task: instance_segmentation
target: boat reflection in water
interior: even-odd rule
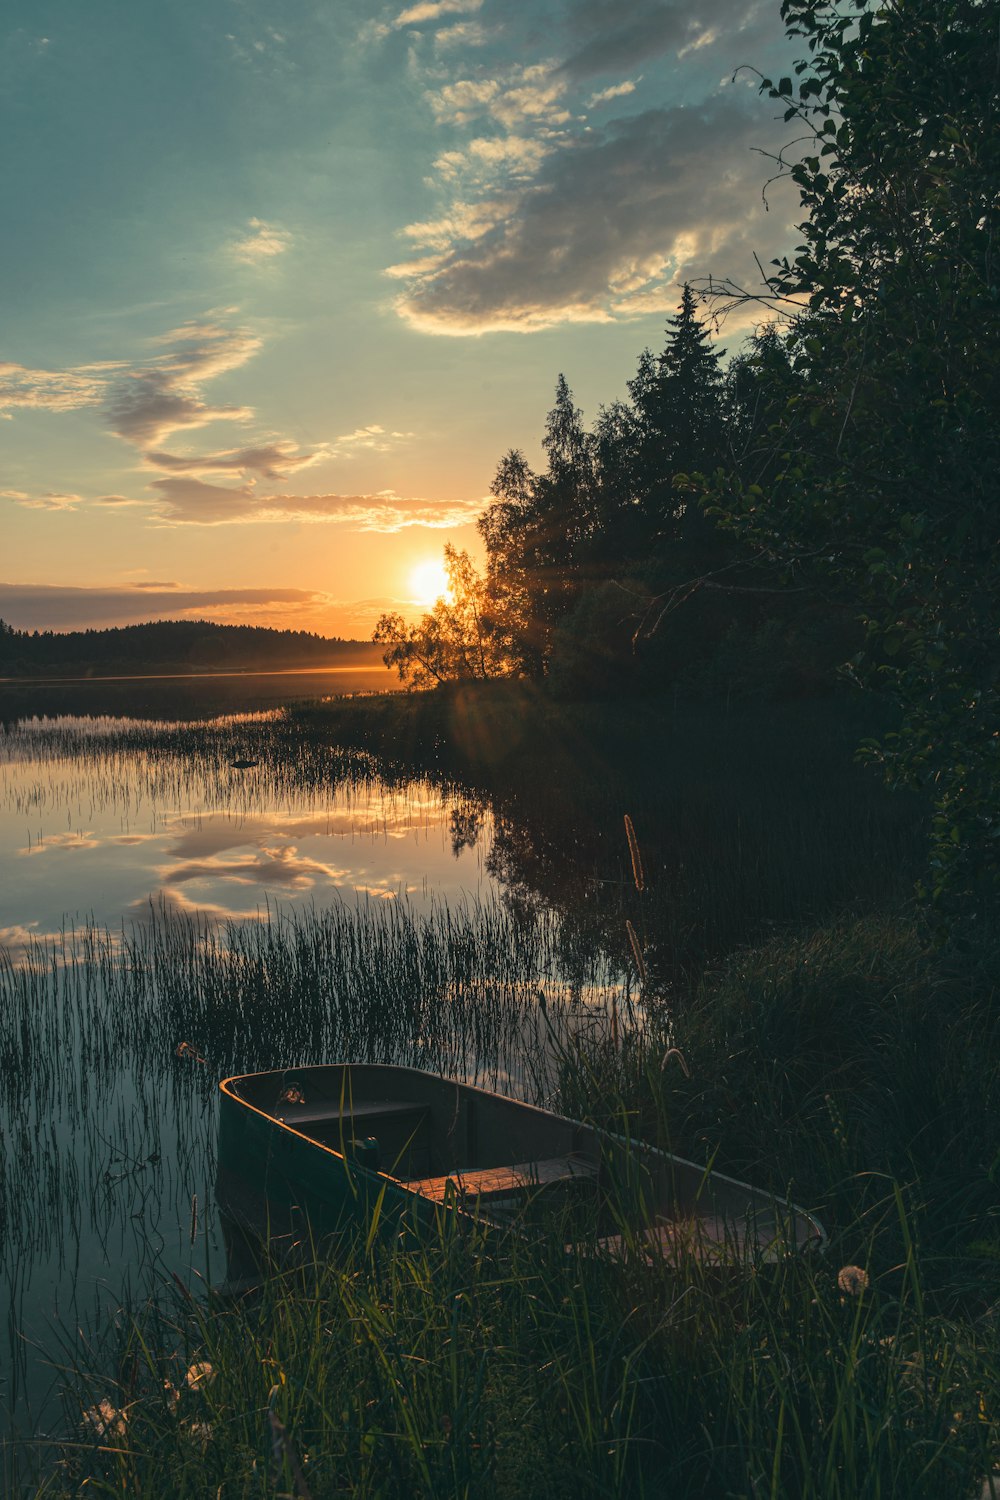
[[[824,1245],[825,1233],[814,1217],[789,1202],[653,1147],[476,1087],[405,1067],[337,1063],[234,1076],[221,1082],[218,1198],[227,1234],[231,1279],[249,1275],[250,1243],[263,1235],[276,1243],[307,1227],[311,1236],[359,1225],[404,1229],[419,1239],[436,1234],[443,1213],[477,1225],[488,1237],[550,1224],[573,1247],[616,1258],[637,1252],[647,1259],[674,1265],[690,1257],[711,1266],[767,1264]]]

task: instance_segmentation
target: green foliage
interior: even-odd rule
[[[437,600],[432,611],[410,626],[398,612],[381,615],[373,635],[374,642],[387,646],[382,658],[409,687],[419,689],[454,681],[510,675],[512,668],[507,639],[509,624],[501,619],[489,581],[481,578],[467,554],[445,545],[444,563],[448,579],[448,593]]]
[[[890,691],[905,710],[901,732],[869,748],[894,782],[933,786],[937,803],[933,858],[925,889],[948,923],[989,921],[1000,892],[1000,818],[996,792],[1000,777],[1000,561],[997,474],[1000,467],[997,235],[1000,174],[996,48],[1000,9],[994,0],[906,0],[891,4],[787,0],[782,9],[790,34],[805,40],[810,55],[791,78],[762,86],[810,136],[811,144],[790,169],[807,215],[795,257],[776,263],[768,293],[793,309],[788,345],[799,386],[789,402],[767,473],[760,482],[719,476],[716,513],[787,573],[821,573],[864,619],[869,641],[855,668]]]

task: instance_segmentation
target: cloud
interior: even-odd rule
[[[668,52],[685,53],[690,43],[711,30],[730,39],[776,8],[765,0],[699,0],[697,6],[677,0],[632,0],[625,6],[618,0],[576,0],[569,12],[568,52],[560,71],[575,79],[623,71]]]
[[[478,47],[486,44],[492,34],[478,22],[461,22],[441,29],[434,33],[434,46],[439,51],[461,46]]]
[[[636,82],[629,80],[606,88],[594,94],[588,101],[588,107],[592,108],[620,97],[626,96],[634,92],[636,88]]]
[[[725,75],[760,46],[784,45],[771,0],[698,0],[555,0],[530,14],[508,9],[490,36],[508,47],[506,58],[491,55],[488,68],[469,55],[448,68],[440,51],[426,72],[430,111],[450,137],[434,163],[435,210],[401,231],[422,254],[386,268],[405,288],[394,304],[405,322],[424,332],[457,334],[539,329],[570,321],[608,322],[674,307],[683,278],[708,273],[750,275],[753,251],[774,254],[786,242],[786,222],[763,234],[759,192],[764,174],[749,149],[775,147],[782,133],[726,84]],[[639,90],[647,63],[657,70],[643,86],[675,101],[673,106],[643,109]],[[617,120],[595,126],[588,112],[621,100]],[[771,201],[785,210],[785,187],[777,188]]]
[[[73,510],[84,503],[83,497],[74,493],[49,492],[36,496],[25,492],[9,489],[11,490],[0,490],[0,498],[8,499],[19,505],[30,509],[64,511]]]
[[[548,141],[512,134],[504,137],[480,137],[472,140],[464,150],[452,150],[441,154],[435,161],[435,167],[446,182],[461,180],[468,186],[494,186],[498,180],[523,181],[530,177],[553,147]],[[468,215],[482,214],[489,205],[481,203],[473,205],[461,205],[461,211]],[[412,226],[403,232],[413,236]]]
[[[410,325],[428,332],[469,335],[497,329],[528,331],[568,321],[599,322],[673,306],[680,281],[711,271],[723,275],[742,272],[765,231],[760,199],[760,163],[750,150],[768,139],[768,125],[732,90],[696,108],[655,109],[590,130],[546,156],[534,177],[521,188],[505,216],[474,237],[459,233],[447,244],[441,234],[427,259],[388,272],[410,283],[395,305]],[[773,234],[784,230],[782,214]],[[773,202],[784,203],[780,189]]]
[[[233,406],[209,406],[200,395],[201,384],[244,365],[261,348],[261,338],[246,328],[227,327],[217,321],[191,321],[155,341],[165,349],[146,364],[134,367],[115,381],[104,409],[113,433],[143,448],[160,443],[172,432],[202,427],[218,419],[248,421],[253,414],[249,408]]]
[[[362,528],[394,530],[409,524],[446,525],[433,502],[398,502],[388,507],[381,497],[326,495],[260,497],[254,487],[259,481],[279,483],[324,460],[349,460],[361,453],[384,453],[415,436],[371,422],[306,451],[290,439],[276,437],[202,453],[168,451],[159,444],[173,432],[197,430],[218,420],[249,421],[254,414],[249,407],[211,404],[202,394],[206,382],[240,368],[259,351],[262,341],[256,333],[212,315],[186,323],[153,341],[153,352],[144,362],[113,362],[60,372],[41,371],[10,363],[0,365],[0,401],[58,411],[84,406],[101,407],[112,432],[141,450],[144,468],[171,477],[150,482],[155,498],[113,493],[86,500],[77,493],[33,493],[17,488],[0,489],[0,499],[30,509],[69,510],[85,504],[109,509],[159,505],[161,517],[213,524],[229,520],[273,520],[285,515],[350,520],[356,516]],[[207,475],[240,478],[244,483],[232,489],[203,482]],[[441,242],[447,244],[458,227],[453,224]]]
[[[150,358],[138,362],[110,361],[82,365],[59,371],[35,369],[9,361],[0,361],[0,413],[9,415],[12,408],[36,409],[58,413],[86,408],[102,408],[112,433],[137,446],[155,446],[173,431],[199,428],[219,419],[245,421],[254,414],[245,406],[210,406],[201,395],[202,384],[242,366],[261,348],[261,338],[248,329],[227,326],[212,315],[192,321],[153,341],[154,352]]]
[[[469,203],[458,201],[452,204],[447,216],[440,219],[406,225],[402,233],[412,240],[418,248],[446,252],[457,241],[471,242],[479,239],[502,223],[516,207],[517,199],[509,197],[505,199],[492,199]],[[388,268],[386,274],[397,277],[405,277],[415,273],[419,274],[426,265],[418,261]]]
[[[414,436],[413,432],[387,431],[378,424],[371,424],[342,435],[314,450],[300,452],[297,444],[287,440],[277,440],[264,444],[201,455],[175,454],[163,451],[147,451],[143,456],[149,467],[175,474],[190,475],[226,474],[252,476],[267,480],[280,480],[325,460],[351,458],[361,451],[384,453]],[[106,497],[105,504],[121,497]]]
[[[53,585],[0,583],[0,617],[21,630],[43,629],[68,630],[106,627],[167,618],[198,618],[220,610],[236,616],[250,609],[279,607],[283,619],[301,609],[328,603],[326,597],[310,590],[279,588],[193,590],[170,586],[144,587],[137,586],[77,587]]]
[[[379,425],[373,424],[353,430],[351,433],[340,436],[329,446],[328,456],[338,458],[351,458],[358,452],[388,452],[400,442],[410,440],[416,435],[412,432],[394,431],[388,432]]]
[[[699,33],[680,50],[677,55],[681,59],[708,46],[714,45],[719,38],[719,30],[715,26]]]
[[[279,226],[257,218],[251,218],[248,222],[248,229],[244,236],[230,244],[229,252],[233,258],[245,264],[256,265],[269,262],[286,251],[292,243],[292,234]]]
[[[235,473],[254,473],[265,479],[278,480],[331,456],[327,446],[304,453],[299,452],[297,444],[287,440],[276,440],[267,444],[202,455],[182,455],[159,451],[147,451],[144,455],[145,462],[154,468],[184,474]]]
[[[101,508],[123,508],[148,506],[153,503],[150,499],[140,499],[116,495],[105,495],[97,498],[87,503],[93,506]]]
[[[483,511],[485,500],[444,501],[399,496],[391,490],[375,494],[347,495],[334,493],[306,495],[284,494],[261,495],[249,485],[232,488],[211,484],[194,478],[167,478],[151,481],[162,502],[159,514],[161,521],[170,524],[216,525],[230,523],[271,523],[290,519],[350,525],[354,530],[392,533],[414,526],[442,529],[470,523]]]
[[[415,4],[410,6],[397,15],[393,24],[397,28],[438,20],[443,16],[473,14],[481,9],[483,0],[420,0]]]
[[[573,117],[563,101],[570,81],[559,75],[550,62],[540,62],[532,65],[513,67],[500,76],[460,79],[429,92],[428,100],[438,123],[462,125],[483,117],[491,118],[509,129],[530,122],[537,125],[561,126]]]
[[[8,361],[0,361],[0,411],[12,408],[20,408],[63,412],[99,405],[108,386],[105,371],[114,366],[92,365],[61,371],[34,369]]]

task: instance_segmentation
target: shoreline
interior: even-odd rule
[[[0,676],[0,687],[18,686],[78,685],[92,683],[239,679],[253,677],[320,676],[344,673],[379,672],[378,666],[363,664],[355,666],[333,666],[321,667],[214,670],[191,672],[166,672],[160,673],[66,676],[24,677]],[[389,669],[384,669],[387,677],[393,676]]]

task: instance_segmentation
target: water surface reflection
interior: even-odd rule
[[[212,1199],[218,1079],[228,1074],[342,1058],[420,1066],[541,1101],[552,1088],[553,1038],[596,1021],[620,978],[599,952],[567,936],[565,921],[539,895],[503,882],[511,864],[491,805],[456,787],[381,773],[368,755],[311,740],[278,710],[202,720],[30,716],[0,731],[0,1313],[6,1315],[0,1396],[20,1430],[33,1436],[59,1425],[51,1352],[101,1365],[97,1323],[112,1331],[117,1307],[180,1279],[195,1290],[222,1273],[222,1248]]]
[[[201,724],[111,719],[39,718],[20,723],[0,736],[0,941],[12,946],[59,933],[66,922],[116,927],[161,907],[223,920],[248,920],[281,910],[361,898],[377,900],[483,899],[499,890],[488,869],[493,825],[488,807],[420,780],[391,786],[365,757],[293,743],[280,712],[226,717]]]

